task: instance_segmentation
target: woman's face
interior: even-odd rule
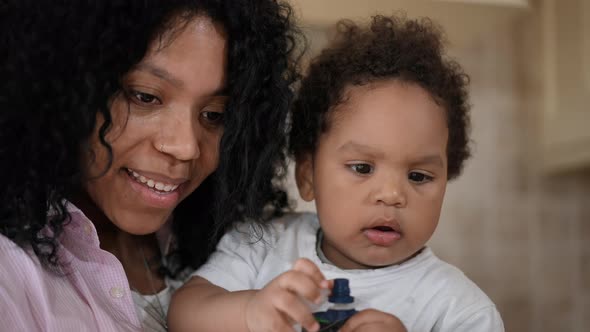
[[[105,119],[98,115],[95,131],[90,141],[91,151],[83,162],[89,180],[83,186],[96,207],[113,223],[120,229],[131,234],[147,234],[158,230],[167,220],[176,206],[199,186],[218,166],[219,143],[223,130],[221,122],[226,100],[224,90],[226,82],[227,40],[222,27],[205,17],[198,16],[162,43],[157,40],[150,48],[144,59],[123,78],[124,92],[114,97],[111,106],[112,126],[105,138],[112,148],[112,165],[108,167],[108,153],[99,140],[98,132]]]

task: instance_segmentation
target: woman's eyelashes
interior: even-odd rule
[[[209,125],[217,127],[223,125],[224,116],[224,112],[226,107],[226,102],[227,98],[223,97],[222,100],[216,100],[212,102],[203,108],[200,115],[204,120]]]
[[[223,123],[223,112],[217,111],[202,111],[201,116],[207,124],[211,125],[212,126],[221,126]]]
[[[154,95],[150,93],[145,92],[133,89],[129,89],[127,92],[127,97],[130,101],[139,106],[144,107],[153,106],[157,106],[162,105],[161,99]]]
[[[127,99],[135,105],[141,108],[159,107],[163,105],[163,102],[161,98],[153,94],[135,89],[128,89],[126,92]],[[216,126],[222,125],[223,121],[223,114],[225,107],[225,103],[214,102],[203,107],[199,115],[207,125]]]

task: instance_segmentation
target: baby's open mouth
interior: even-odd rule
[[[373,227],[373,229],[384,232],[394,232],[396,231],[392,228],[388,226],[375,226],[377,227]]]
[[[381,225],[370,228],[363,229],[363,233],[367,239],[371,242],[376,245],[383,246],[388,246],[392,245],[401,238],[401,233],[395,230],[393,227],[385,225]]]

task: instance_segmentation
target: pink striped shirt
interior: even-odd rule
[[[58,275],[42,267],[32,251],[24,250],[0,233],[0,330],[7,331],[141,331],[141,327],[134,304],[130,288],[123,267],[115,256],[99,248],[99,240],[94,225],[80,210],[69,204],[68,209],[72,217],[71,222],[65,226],[63,234],[60,238],[62,248],[59,252],[60,261],[70,263],[67,275]]]

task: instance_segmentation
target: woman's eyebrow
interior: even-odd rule
[[[180,88],[184,86],[184,82],[176,77],[172,74],[163,68],[154,65],[150,63],[141,63],[136,66],[136,70],[145,71],[170,83],[175,86]]]
[[[184,82],[176,77],[171,73],[164,69],[148,62],[139,64],[134,68],[137,70],[147,72],[168,82],[178,88],[184,87]],[[210,95],[214,96],[228,96],[228,89],[226,85],[224,85],[216,90]]]
[[[229,98],[229,91],[228,87],[224,84],[223,86],[213,92],[212,96],[218,97]]]

